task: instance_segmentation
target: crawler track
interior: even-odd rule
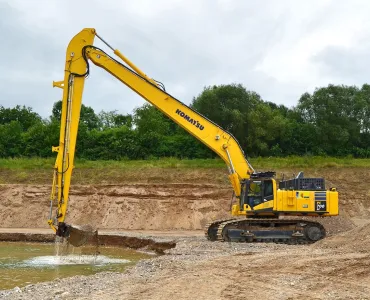
[[[228,218],[224,218],[226,219],[221,219],[209,222],[209,224],[208,222],[204,228],[206,238],[211,241],[215,241],[218,240],[218,234],[217,236],[219,225],[227,221],[237,220],[236,218],[232,219]]]
[[[227,219],[217,220],[208,224],[205,229],[206,238],[212,241],[243,242],[270,242],[288,244],[308,244],[313,243],[325,237],[326,233],[325,229],[320,223],[311,221],[292,219],[294,220],[278,219],[261,219],[251,218],[239,219]]]

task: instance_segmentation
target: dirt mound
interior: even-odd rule
[[[347,252],[355,251],[360,252],[370,252],[370,222],[368,224],[358,227],[346,232],[341,233],[335,236],[329,237],[314,244],[313,247],[317,248],[336,249]]]
[[[323,225],[326,231],[327,236],[329,236],[333,235],[353,229],[355,226],[354,224],[348,216],[342,215],[344,216],[340,215],[339,216],[331,217],[293,217],[285,216],[281,218],[286,219],[297,219],[309,221],[317,222]]]
[[[325,228],[328,236],[334,235],[340,233],[345,232],[354,228],[356,227],[353,223],[347,216],[343,215],[338,215],[340,216],[322,218],[316,219],[308,219],[314,221],[319,221]]]

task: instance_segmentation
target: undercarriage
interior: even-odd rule
[[[269,242],[289,244],[306,244],[313,243],[325,237],[326,233],[325,228],[320,223],[316,222],[299,219],[251,218],[236,218],[232,219],[228,219],[216,220],[206,225],[205,234],[208,240],[214,241],[237,242]]]

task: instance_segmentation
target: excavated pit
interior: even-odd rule
[[[152,258],[154,256],[146,253],[120,247],[101,246],[98,253],[95,247],[89,245],[77,248],[72,247],[68,244],[60,241],[54,243],[14,242],[0,242],[0,290],[10,288],[19,287],[40,282],[60,279],[77,275],[91,275],[102,272],[124,272],[128,266],[132,266],[144,259]]]
[[[99,272],[123,272],[129,266],[135,265],[138,261],[158,255],[165,255],[164,251],[175,247],[177,243],[165,238],[151,238],[140,236],[130,236],[118,234],[82,234],[82,241],[79,235],[75,236],[76,240],[72,242],[49,233],[21,232],[5,232],[0,232],[0,271],[2,275],[0,279],[0,290],[23,286],[34,283],[78,275],[92,275]]]
[[[128,248],[138,250],[143,250],[152,251],[158,254],[164,254],[164,251],[176,247],[176,243],[171,240],[167,240],[147,238],[146,237],[130,236],[110,234],[100,234],[97,236],[92,236],[86,241],[85,245],[111,246],[124,248]],[[33,242],[50,243],[54,243],[55,239],[55,234],[22,233],[12,232],[0,232],[0,241],[7,242]]]

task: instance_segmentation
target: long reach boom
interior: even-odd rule
[[[65,223],[69,197],[70,185],[74,162],[76,143],[85,78],[90,73],[89,61],[108,72],[145,99],[167,116],[216,153],[225,161],[230,173],[229,177],[236,196],[240,200],[241,188],[241,181],[249,178],[254,171],[246,158],[237,140],[229,133],[216,124],[166,92],[163,85],[145,74],[119,51],[115,49],[99,36],[94,28],[85,28],[72,39],[67,48],[64,81],[53,82],[53,86],[63,89],[62,108],[59,147],[53,147],[53,151],[58,153],[54,169],[53,185],[51,194],[50,215],[48,223],[58,236],[66,236],[68,228]],[[102,50],[93,45],[95,36],[104,42],[121,61],[116,60]],[[57,201],[56,214],[53,218],[53,204]]]
[[[294,179],[275,181],[275,172],[255,172],[245,157],[243,151],[235,138],[222,128],[166,92],[163,84],[146,75],[120,52],[112,47],[96,33],[95,29],[87,28],[78,33],[71,41],[67,49],[64,80],[52,84],[63,89],[61,122],[59,146],[52,149],[58,153],[54,169],[53,183],[51,196],[49,224],[58,236],[65,238],[74,246],[79,246],[89,240],[90,226],[73,226],[65,223],[68,204],[72,171],[73,172],[76,143],[85,78],[90,72],[89,61],[105,70],[142,97],[221,157],[229,168],[229,176],[236,198],[231,210],[232,218],[212,221],[205,228],[206,239],[241,242],[273,242],[293,244],[312,243],[324,238],[326,234],[324,226],[318,222],[300,218],[279,218],[283,216],[329,217],[338,215],[338,193],[334,187],[326,190],[324,178],[305,178],[302,171]],[[115,59],[102,50],[93,45],[95,36],[107,45],[120,60]],[[52,212],[56,201],[57,208],[54,216]]]

